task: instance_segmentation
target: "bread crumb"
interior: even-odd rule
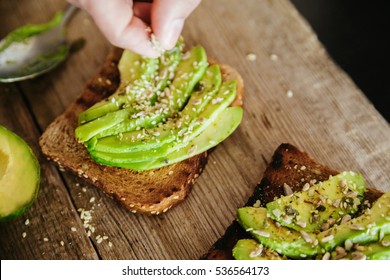
[[[248,53],[246,56],[246,59],[249,61],[256,61],[257,57],[256,54],[252,53]]]

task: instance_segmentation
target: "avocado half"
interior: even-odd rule
[[[37,196],[40,184],[40,167],[37,159],[31,149],[25,141],[17,135],[4,127],[0,125],[0,222],[5,221],[18,216],[28,210],[35,200]]]

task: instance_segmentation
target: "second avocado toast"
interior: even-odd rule
[[[351,172],[339,172],[317,162],[308,155],[290,144],[282,144],[277,148],[270,163],[265,172],[262,180],[256,187],[253,194],[244,207],[238,209],[237,213],[238,219],[231,224],[224,234],[202,258],[207,259],[342,259],[390,259],[390,244],[389,240],[390,226],[390,197],[389,193],[384,194],[375,188],[366,188],[362,177],[358,174]]]

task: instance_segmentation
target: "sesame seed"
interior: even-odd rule
[[[77,230],[75,227],[71,227],[71,231],[74,232],[78,231]]]
[[[259,230],[253,230],[252,232],[255,234],[265,237],[268,237],[266,238],[270,237],[270,233],[265,231]]]
[[[253,258],[257,257],[261,255],[263,251],[263,246],[262,244],[258,244],[258,245],[255,250],[251,251],[250,255],[248,255],[252,258]]]
[[[44,238],[43,239],[44,242],[48,242],[50,240],[46,237]]]
[[[310,235],[306,232],[304,231],[300,231],[301,236],[304,238],[305,242],[310,243],[314,242],[313,241],[313,240]]]
[[[28,218],[27,220],[26,218],[25,223],[26,226],[30,224],[30,222]]]
[[[27,234],[26,232],[23,232],[22,235],[23,238],[25,238]]]
[[[292,98],[293,96],[293,91],[292,90],[288,90],[286,94],[288,98]]]
[[[365,260],[366,258],[366,257],[363,253],[359,252],[353,252],[351,255],[353,260]]]
[[[310,188],[310,184],[308,183],[307,183],[303,186],[302,190],[305,191],[306,191]]]
[[[94,203],[95,201],[95,197],[90,197],[92,198],[88,201],[91,203]]]
[[[327,242],[331,241],[335,238],[334,237],[333,235],[331,235],[324,237],[322,240],[322,242],[326,243]]]
[[[284,183],[283,186],[284,192],[286,196],[292,195],[293,193],[292,189],[291,188],[288,184]]]
[[[348,251],[352,248],[353,244],[353,242],[351,240],[347,239],[344,244],[344,248]]]
[[[246,59],[249,61],[253,61],[251,62],[256,61],[257,56],[255,56],[257,55],[253,53],[249,53],[246,55]]]
[[[306,227],[306,222],[301,221],[297,221],[296,224],[301,227],[304,228]]]
[[[257,201],[253,204],[254,205],[252,206],[257,208],[261,206],[261,204],[260,200],[255,200]]]
[[[322,260],[329,260],[330,258],[330,254],[331,253],[327,252],[323,255]]]
[[[60,241],[60,245],[63,246],[64,246],[65,242],[64,244],[64,241]]]
[[[271,54],[270,57],[270,58],[272,61],[276,61],[280,58],[275,54]]]

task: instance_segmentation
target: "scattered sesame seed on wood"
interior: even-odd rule
[[[257,57],[256,54],[252,53],[248,53],[246,56],[246,59],[249,61],[253,61],[251,62],[256,61]]]

